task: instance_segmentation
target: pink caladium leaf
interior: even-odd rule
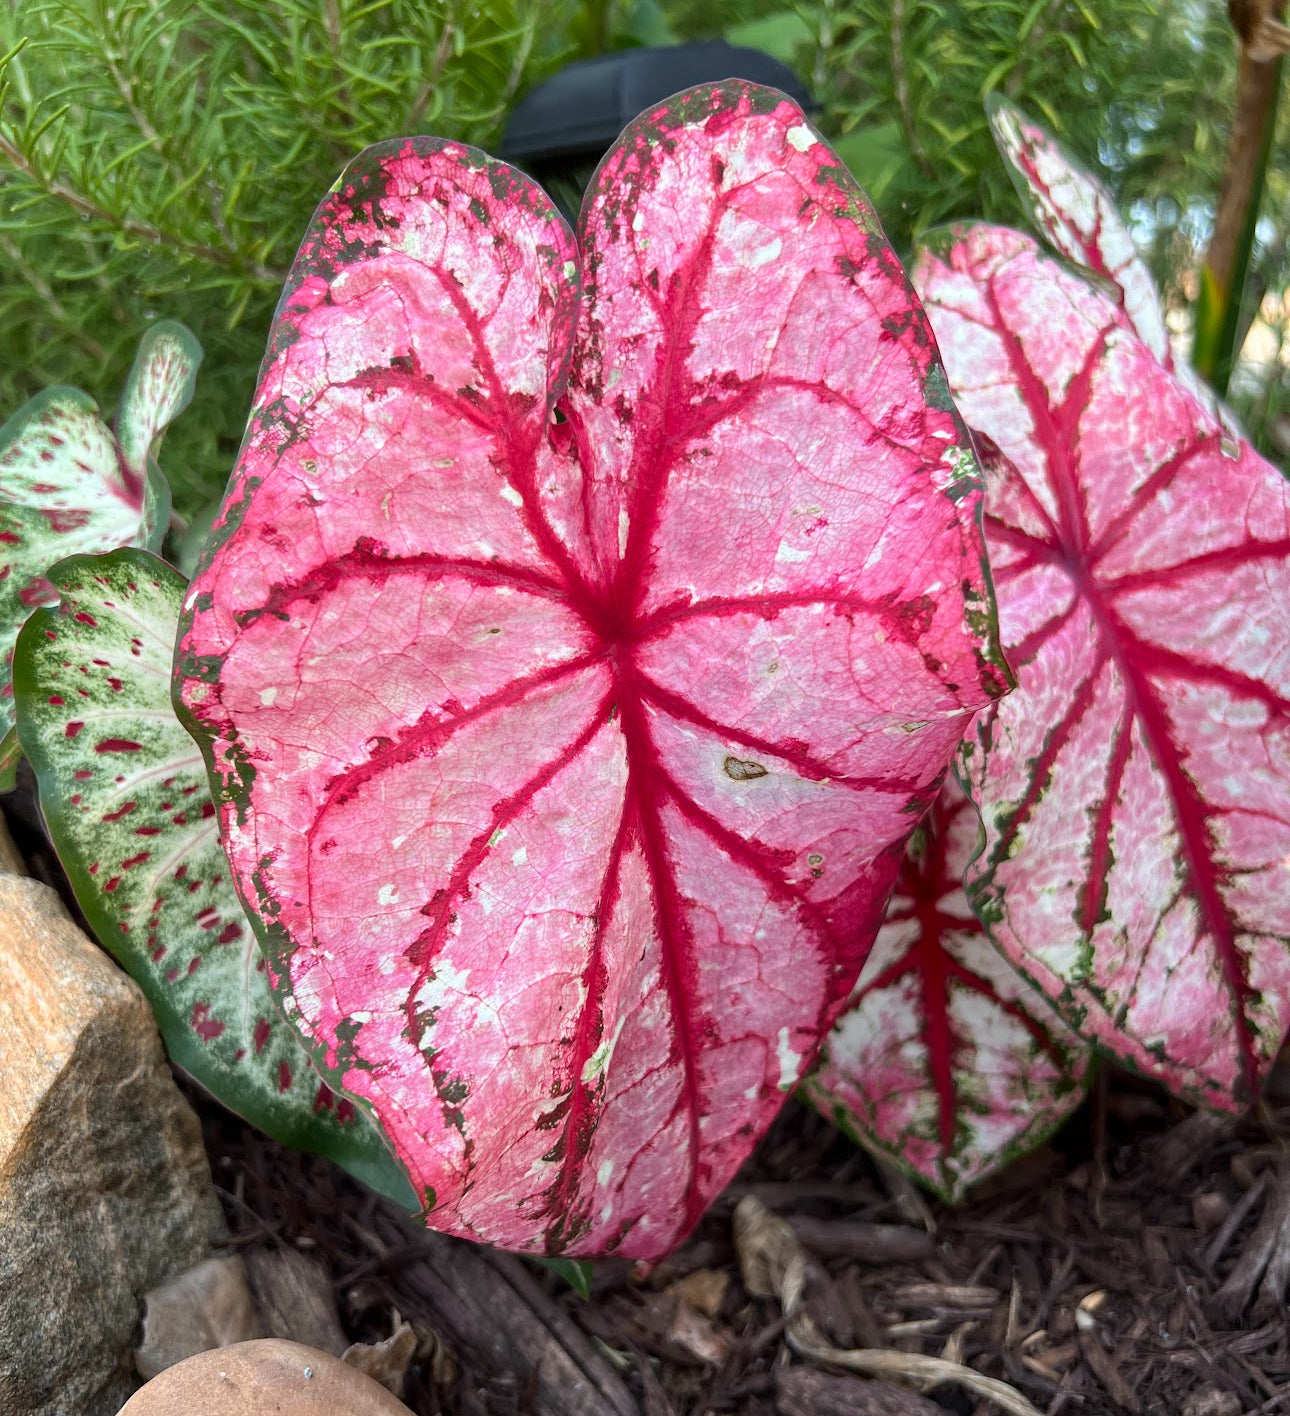
[[[185,581],[165,563],[143,550],[119,550],[108,555],[70,557],[47,571],[59,604],[34,611],[19,635],[13,666],[18,736],[37,776],[45,822],[81,908],[98,938],[149,997],[171,1057],[225,1105],[285,1144],[330,1156],[370,1184],[411,1204],[409,1185],[372,1120],[322,1082],[298,1036],[277,1014],[258,945],[228,875],[202,757],[173,712],[169,669]]]
[[[1290,485],[1245,443],[1227,454],[1221,425],[1125,326],[1112,302],[1014,232],[982,226],[955,230],[920,256],[916,272],[960,407],[991,453],[987,533],[1005,643],[1019,691],[979,722],[964,763],[989,837],[969,876],[969,893],[997,942],[1086,1038],[1205,1103],[1232,1109],[1253,1093],[1290,1024],[1290,565]]]
[[[828,1039],[818,1068],[804,1084],[805,1095],[827,1116],[861,1143],[881,1152],[952,1203],[962,1198],[967,1187],[1041,1142],[1082,1100],[1090,1050],[990,942],[963,889],[963,874],[978,846],[979,818],[962,791],[951,779],[912,840],[887,915],[847,1008]]]
[[[461,145],[424,139],[384,144],[358,158],[314,217],[280,308],[243,452],[207,562],[193,583],[176,666],[183,705],[210,748],[232,868],[276,969],[347,1091],[372,1100],[440,1228],[510,1248],[657,1258],[686,1233],[766,1128],[853,987],[912,827],[933,797],[968,716],[1005,687],[983,567],[975,460],[909,284],[846,169],[782,95],[738,83],[690,91],[634,122],[607,156],[585,200],[578,248],[546,197],[522,175]]]
[[[164,320],[151,327],[141,341],[116,420],[115,434],[101,419],[95,400],[75,388],[53,387],[34,397],[0,429],[0,716],[0,765],[13,756],[12,653],[17,631],[35,607],[58,599],[44,574],[53,563],[74,554],[92,554],[126,546],[159,547],[170,519],[170,492],[152,453],[166,426],[188,405],[202,352],[194,336],[181,324]]]
[[[1123,318],[1136,335],[1212,414],[1222,421],[1225,436],[1234,443],[1243,435],[1234,414],[1186,361],[1175,360],[1161,297],[1148,267],[1105,184],[1073,158],[1050,133],[1001,96],[992,93],[986,105],[994,138],[1035,225],[1061,255],[1093,274],[1118,296]]]
[[[993,135],[1032,219],[1058,252],[1103,280],[1120,293],[1122,311],[1136,334],[1169,369],[1174,364],[1161,301],[1154,280],[1108,190],[1095,175],[1075,160],[1047,130],[997,93],[989,96],[986,106]]]

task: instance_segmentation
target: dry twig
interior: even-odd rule
[[[777,1298],[787,1318],[786,1341],[797,1353],[811,1360],[878,1379],[932,1386],[949,1380],[990,1401],[1009,1416],[1041,1416],[1037,1410],[1016,1388],[964,1365],[939,1358],[884,1349],[840,1349],[825,1342],[803,1303],[810,1270],[808,1259],[789,1224],[773,1215],[751,1195],[735,1207],[734,1232],[744,1286],[756,1296]]]

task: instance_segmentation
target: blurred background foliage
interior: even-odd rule
[[[926,227],[969,216],[1022,224],[1017,198],[989,137],[981,100],[998,89],[1048,123],[1079,157],[1104,173],[1150,257],[1180,330],[1195,293],[1195,269],[1212,221],[1234,91],[1237,51],[1221,0],[649,0],[6,0],[0,17],[0,126],[0,420],[47,383],[77,384],[104,401],[120,386],[142,328],[163,315],[188,322],[207,349],[194,403],[169,436],[165,459],[180,510],[189,515],[219,493],[235,456],[276,295],[308,216],[350,156],[370,141],[422,131],[492,146],[516,97],[570,60],[617,48],[716,37],[765,49],[793,65],[821,102],[817,121],[865,185],[902,252]],[[1233,399],[1257,442],[1280,459],[1290,447],[1290,382],[1281,359],[1286,333],[1290,175],[1273,160],[1247,291],[1247,316],[1261,309],[1233,384]]]

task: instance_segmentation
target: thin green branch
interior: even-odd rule
[[[912,107],[909,78],[905,58],[905,0],[891,0],[890,34],[892,77],[900,124],[912,157],[924,174],[930,177],[934,174],[934,167],[919,137]]]
[[[6,136],[0,134],[0,160],[35,184],[45,195],[61,202],[79,214],[101,222],[142,243],[165,247],[184,257],[231,270],[264,284],[281,284],[286,273],[269,268],[235,250],[229,250],[190,240],[177,233],[123,214],[114,213],[61,180],[47,176]]]

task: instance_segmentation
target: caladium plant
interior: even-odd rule
[[[333,1094],[312,1066],[302,1042],[275,1010],[257,943],[229,879],[202,758],[170,704],[170,674],[179,609],[186,581],[165,563],[143,550],[65,559],[46,573],[58,603],[34,612],[18,636],[13,677],[21,747],[35,770],[48,829],[82,910],[100,940],[142,988],[152,1005],[171,1058],[230,1108],[285,1144],[330,1156],[377,1189],[413,1204],[407,1181],[375,1125],[347,1099]]]
[[[975,726],[963,762],[987,831],[987,847],[969,871],[969,894],[1000,947],[1085,1037],[1203,1103],[1230,1109],[1250,1098],[1290,1025],[1290,622],[1290,485],[1245,443],[1226,443],[1223,426],[1137,336],[1119,305],[1014,232],[984,226],[953,229],[921,254],[914,273],[941,344],[955,397],[989,456],[987,536],[1000,608],[1001,637],[1018,678],[1019,690]]]
[[[901,885],[850,1009],[838,1024],[807,1094],[848,1132],[881,1149],[950,1198],[991,1165],[993,1144],[1011,1154],[1046,1131],[1079,1093],[1069,1082],[1085,1065],[1081,1049],[1050,1022],[1052,1018],[1036,990],[1017,993],[1015,976],[1001,957],[991,960],[980,925],[957,881],[970,859],[976,819],[952,783],[917,837]],[[1096,407],[1079,414],[1097,375],[1087,378],[1055,421],[1032,406],[1044,402],[1038,369],[1050,356],[1013,343],[1007,360],[983,356],[981,329],[950,321],[938,309],[937,294],[948,301],[948,280],[938,285],[929,306],[949,359],[953,390],[975,424],[997,474],[986,501],[1000,496],[1000,515],[987,517],[987,538],[998,571],[1006,647],[1021,672],[1022,691],[1002,714],[1028,721],[1036,732],[1063,733],[1062,670],[1053,669],[1049,692],[1031,698],[1030,655],[1048,629],[1036,626],[1037,598],[1051,592],[1055,616],[1070,613],[1070,586],[1060,576],[1042,584],[1018,571],[1017,527],[1007,522],[1019,475],[990,436],[1025,447],[1027,474],[1048,480],[1050,496],[1076,468],[1077,500],[1087,492],[1112,500],[1128,480],[1142,479],[1138,502],[1159,494],[1166,519],[1149,554],[1186,544],[1187,504],[1177,502],[1166,457],[1153,484],[1145,471],[1108,458],[1107,437],[1079,417],[1103,420],[1108,429],[1120,404],[1114,385],[1099,388]],[[1212,1104],[1238,1106],[1265,1065],[1284,1025],[1284,1006],[1273,996],[1256,1000],[1259,978],[1269,969],[1278,978],[1278,944],[1271,938],[1245,940],[1244,949],[1258,958],[1249,983],[1238,943],[1228,964],[1231,981],[1225,985],[1217,952],[1224,940],[1199,942],[1210,950],[1215,1055],[1244,1058],[1224,1075],[1222,1060],[1206,1084],[1168,1060],[1193,1028],[1198,999],[1140,919],[1101,932],[1102,972],[1118,969],[1131,979],[1139,969],[1167,977],[1149,1023],[1121,999],[1134,985],[1098,982],[1085,923],[1061,913],[1061,894],[1047,881],[1042,925],[1004,944],[1010,954],[1064,1005],[1068,1020],[1123,1058],[1154,1071]],[[1183,363],[1175,363],[1158,291],[1105,185],[1079,164],[1039,125],[999,97],[988,105],[994,134],[1035,223],[1059,253],[1093,277],[1117,307],[1116,317],[1222,426],[1218,444],[1212,423],[1200,435],[1208,468],[1220,448],[1239,460],[1246,456],[1230,413]],[[1018,1104],[1019,1090],[983,1078],[958,1058],[974,1060],[974,1040],[983,1035],[1001,1038],[1012,1027],[1023,1059],[1028,1044],[1036,1048],[1030,1103]],[[1028,332],[1037,348],[1044,321],[1067,297],[1062,290],[1047,290],[1038,275],[1010,286],[1008,311],[990,309],[1002,325],[1029,305]],[[1078,857],[1025,849],[1025,828],[1005,834],[1014,877],[1039,870],[1080,878]],[[1167,401],[1154,410],[1152,384],[1173,388],[1138,359],[1139,392],[1122,403],[1139,423],[1158,411],[1161,436],[1181,404]],[[1002,987],[1001,999],[1031,1015],[1032,1033],[1015,1032],[1015,1024],[986,1027],[988,987],[976,965]],[[1116,832],[1122,872],[1142,866],[1153,834],[1143,832],[1139,848],[1124,811]],[[976,989],[973,1017],[979,1028],[954,1018],[941,984]],[[1046,954],[1064,945],[1081,950],[1074,966],[1057,971],[1030,966],[1029,949]],[[1106,933],[1118,931],[1122,953],[1107,959]],[[1244,1018],[1247,998],[1263,1008],[1262,1024]],[[1251,1051],[1241,1033],[1261,1026],[1264,1035]],[[1274,544],[1247,548],[1253,559],[1278,554]],[[1120,808],[1113,800],[1100,803],[1104,823]],[[1222,731],[1218,720],[1191,724],[1202,732]],[[1013,604],[1014,582],[1031,603]],[[1085,993],[1097,992],[1101,1005],[1088,1009]],[[1059,795],[1066,778],[1059,772],[1050,789]],[[1118,1036],[1124,1029],[1142,1029],[1142,1036]],[[1267,612],[1252,594],[1254,614]]]
[[[36,606],[56,602],[57,596],[45,578],[45,569],[66,556],[109,551],[123,545],[159,548],[170,518],[170,492],[154,454],[164,430],[188,404],[202,353],[194,336],[180,323],[160,320],[142,339],[111,430],[101,419],[96,402],[77,388],[52,387],[35,396],[0,429],[0,721],[0,785],[11,785],[17,747],[13,726],[11,669],[14,641],[21,625]]]
[[[887,915],[849,1004],[829,1038],[816,1071],[802,1084],[805,1095],[844,1131],[883,1154],[951,1202],[959,1200],[968,1186],[1040,1142],[1081,1102],[1091,1050],[991,944],[963,889],[964,871],[978,848],[979,818],[960,788],[950,779],[911,842]]]
[[[925,317],[859,189],[793,104],[772,92],[734,83],[691,91],[637,120],[610,151],[587,194],[576,244],[546,197],[522,175],[461,145],[420,138],[377,146],[352,164],[314,218],[283,297],[227,505],[189,595],[177,660],[179,700],[208,751],[233,873],[281,986],[341,1087],[374,1105],[438,1227],[512,1248],[658,1258],[687,1231],[761,1134],[851,992],[914,824],[933,798],[968,717],[1005,689],[976,522],[980,492],[971,445],[950,403]]]

